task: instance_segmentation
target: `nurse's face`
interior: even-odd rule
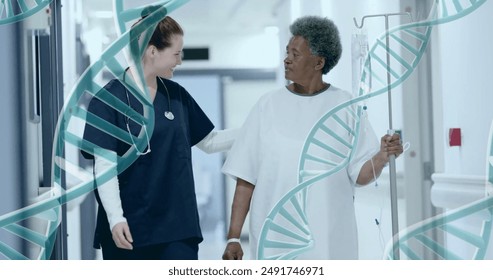
[[[153,62],[158,76],[163,77],[168,79],[173,77],[173,73],[176,66],[181,65],[182,61],[183,37],[182,35],[174,35],[171,39],[171,46],[167,48],[161,50],[157,50]]]
[[[285,74],[285,78],[292,81],[296,83],[306,80],[310,80],[316,75],[321,75],[321,71],[316,69],[317,64],[319,61],[319,57],[312,54],[309,47],[308,43],[303,37],[299,36],[293,36],[286,47],[286,56],[284,60]]]

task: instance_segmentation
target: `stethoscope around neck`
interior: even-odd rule
[[[151,152],[150,143],[150,139],[147,130],[146,126],[143,122],[141,125],[143,128],[145,132],[148,144],[147,149],[147,150],[143,152],[139,151],[133,139],[133,136],[130,130],[129,123],[129,117],[125,116],[126,127],[132,142],[132,144],[135,148],[137,152],[138,155],[145,155]],[[161,77],[157,77],[165,89],[166,93],[167,93],[168,105],[168,110],[164,112],[164,116],[169,120],[171,121],[175,118],[173,112],[172,114],[170,95],[168,90],[165,84],[162,80]],[[128,90],[125,86],[125,90],[128,106],[131,108],[129,96],[128,91]],[[126,68],[123,74],[123,82],[125,85],[126,72],[129,68]]]
[[[140,125],[142,126],[146,135],[147,143],[147,148],[145,151],[141,152],[138,148],[134,140],[134,136],[131,132],[129,125],[129,123],[130,117],[126,114],[125,113],[125,118],[126,128],[132,142],[132,146],[135,147],[136,153],[138,155],[145,155],[151,153],[150,140],[147,130],[147,127],[145,123],[142,122]],[[128,68],[124,71],[123,76],[123,80],[127,102],[128,107],[132,108],[130,101],[129,96],[128,90],[125,84],[126,72]]]

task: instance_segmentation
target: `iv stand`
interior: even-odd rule
[[[393,244],[393,254],[394,259],[400,259],[398,235],[399,228],[398,223],[397,191],[396,188],[396,178],[395,155],[391,155],[389,161],[390,183],[391,207],[392,228]],[[363,27],[365,18],[376,17],[385,17],[386,46],[387,79],[388,104],[389,116],[389,127],[388,134],[391,135],[395,133],[393,129],[392,112],[391,86],[390,67],[390,60],[389,37],[389,22],[388,18],[391,16],[396,16],[405,15],[409,16],[412,21],[412,15],[408,12],[404,13],[396,13],[382,14],[368,15],[363,17],[359,26],[355,18],[353,20],[357,28],[360,29]]]

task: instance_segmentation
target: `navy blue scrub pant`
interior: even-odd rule
[[[108,260],[198,260],[198,240],[194,238],[195,239],[188,239],[137,248],[133,248],[133,250],[120,249],[112,242],[105,242],[102,246],[103,259]]]

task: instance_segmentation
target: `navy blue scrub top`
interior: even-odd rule
[[[192,168],[191,147],[198,143],[213,130],[214,126],[199,106],[187,91],[177,83],[166,79],[162,79],[169,91],[171,102],[171,110],[175,117],[171,122],[164,116],[164,112],[169,110],[168,101],[165,88],[158,79],[158,88],[154,102],[155,118],[155,127],[150,140],[151,152],[145,155],[141,155],[136,161],[118,176],[123,210],[128,223],[134,241],[132,246],[139,247],[192,238],[202,241],[202,236],[199,222]],[[85,139],[103,148],[114,151],[121,156],[131,147],[127,144],[88,124],[85,128],[84,135]],[[126,130],[126,117],[96,98],[93,97],[87,110]],[[96,194],[99,204],[97,223],[94,244],[96,248],[105,241],[112,241],[108,221],[96,190]],[[112,80],[104,88],[124,102],[128,103],[125,88],[119,80]],[[142,105],[129,93],[130,103],[132,108],[142,114]],[[130,120],[130,129],[135,136],[141,128],[139,125]],[[99,94],[105,94],[102,90]]]

